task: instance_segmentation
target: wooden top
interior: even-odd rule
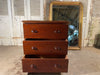
[[[25,23],[23,24],[28,24],[32,23],[33,24],[37,24],[41,23],[44,24],[42,23],[46,24],[44,23],[48,24],[46,23],[53,24],[57,24],[55,23],[59,24],[57,23],[62,24],[66,24],[64,23],[68,24],[70,22],[66,21],[39,21],[29,20],[25,20],[21,22]]]
[[[82,5],[82,3],[78,1],[75,2],[71,1],[54,1],[52,2],[51,3],[51,4],[56,5]]]

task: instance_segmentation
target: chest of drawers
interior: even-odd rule
[[[64,21],[23,21],[24,36],[23,47],[24,52],[25,56],[23,57],[22,62],[23,72],[27,72],[42,73],[52,73],[56,72],[54,73],[61,72],[67,72],[68,70],[68,57],[67,59],[68,43],[67,39],[68,33],[68,22]]]

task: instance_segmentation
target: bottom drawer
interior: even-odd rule
[[[25,56],[22,60],[22,62],[23,72],[27,72],[32,73],[30,72],[39,73],[45,72],[43,73],[50,73],[48,72],[53,73],[56,72],[54,73],[63,72],[67,72],[68,70],[68,61],[67,56],[64,58],[42,58],[34,56]]]

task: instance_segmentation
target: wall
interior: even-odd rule
[[[100,5],[100,0],[0,0],[0,45],[22,45],[23,35],[23,26],[21,21],[24,20],[44,20],[42,19],[46,20],[50,20],[48,19],[49,17],[49,6],[52,1],[78,1],[82,2],[84,8],[83,11],[83,23],[82,27],[83,25],[82,36],[82,44],[83,48],[85,46],[93,46],[97,39],[98,38],[100,37],[96,37],[100,34],[100,7],[99,3]]]
[[[9,45],[10,43],[11,31],[10,26],[11,28],[10,21],[8,13],[8,7],[7,0],[0,0],[0,45]]]
[[[96,44],[100,47],[100,0],[91,0],[91,20],[89,26],[89,36],[88,34],[89,40],[89,46],[94,46],[92,45]],[[99,44],[97,44],[97,43],[98,43]]]
[[[22,40],[23,41],[24,40],[23,33],[23,26],[22,21],[25,20],[43,20],[43,0],[0,0],[0,45],[18,45],[18,46],[23,44]]]

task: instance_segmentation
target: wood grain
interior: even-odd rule
[[[67,39],[68,33],[68,25],[64,24],[23,24],[24,28],[24,38],[28,38],[41,39]]]
[[[68,60],[66,55],[66,58],[33,58],[35,57],[31,58],[25,58],[25,56],[22,60],[22,62],[23,66],[22,64],[23,72],[28,72],[41,73],[51,73],[55,72],[53,73],[63,72],[67,72],[68,70]]]
[[[26,20],[22,21],[23,23],[24,24],[68,24],[70,22],[66,21],[37,21],[33,20],[35,21],[31,20]]]
[[[23,72],[36,73],[50,73],[67,72],[68,70],[68,59],[66,55],[67,53],[68,43],[67,39],[68,33],[68,22],[62,21],[58,22],[60,21],[23,21],[24,32],[24,36],[25,40],[23,42],[23,48],[25,56],[22,60],[22,64]]]
[[[44,55],[49,56],[54,56],[52,55],[57,56],[61,55],[65,56],[67,53],[68,48],[67,50],[68,47],[68,41],[62,40],[41,40],[40,41],[38,40],[33,41],[33,40],[28,41],[30,40],[25,40],[24,42],[23,40],[23,44],[24,54],[27,55],[41,55],[46,56]]]

